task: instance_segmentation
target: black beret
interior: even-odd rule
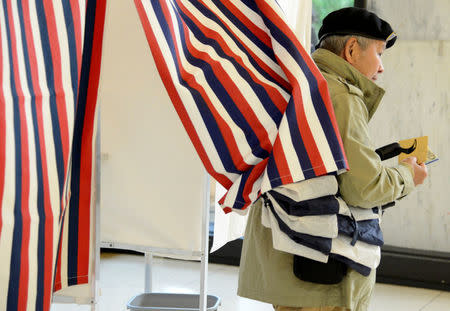
[[[397,36],[389,24],[385,21],[381,19],[375,14],[363,8],[350,7],[337,10],[332,12],[325,17],[318,33],[319,43],[316,47],[318,47],[324,38],[331,35],[356,35],[386,41],[386,48],[390,47],[395,43]]]

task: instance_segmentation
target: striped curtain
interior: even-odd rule
[[[90,247],[92,228],[90,214],[93,198],[93,146],[95,138],[96,95],[100,64],[102,31],[105,1],[85,0],[55,1],[49,0],[2,0],[0,7],[0,200],[0,310],[49,310],[52,291],[68,285],[88,282]]]
[[[345,169],[347,164],[325,80],[286,22],[284,15],[276,0],[134,0],[162,80],[179,116],[207,171],[228,190],[220,202],[225,212],[244,210],[263,193],[278,186],[308,179]]]

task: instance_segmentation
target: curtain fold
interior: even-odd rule
[[[134,0],[160,75],[178,114],[207,171],[228,190],[220,202],[225,212],[245,210],[260,194],[278,186],[303,180],[346,169],[347,164],[325,80],[286,22],[283,12],[276,1],[250,0],[235,1],[203,0],[198,1],[180,0]]]
[[[93,76],[97,74],[87,63],[100,65],[100,59],[86,53],[88,46],[101,44],[100,28],[92,25],[104,23],[101,19],[102,1],[87,0],[56,1],[42,0],[12,1],[3,0],[0,5],[0,164],[0,266],[0,310],[49,310],[53,288],[87,282],[91,223],[89,215],[92,201],[92,145],[94,141],[95,104],[95,84],[90,83]],[[63,225],[69,225],[67,239],[61,229]],[[66,264],[57,263],[57,258],[69,258]],[[86,91],[90,96],[79,96]],[[72,280],[61,284],[61,279]],[[66,242],[77,243],[67,247]],[[84,80],[90,75],[89,83]],[[94,28],[94,36],[89,32]]]

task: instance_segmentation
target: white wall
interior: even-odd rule
[[[438,154],[440,161],[429,165],[429,179],[413,193],[385,213],[383,227],[386,244],[410,248],[450,252],[450,111],[449,107],[450,65],[450,20],[448,16],[450,9],[450,0],[397,0],[393,1],[373,0],[368,2],[369,8],[391,24],[399,37],[394,47],[386,51],[383,57],[385,71],[379,83],[387,91],[383,101],[371,124],[371,128],[375,143],[380,146],[399,139],[428,135],[430,148]]]
[[[101,73],[98,99],[101,109],[101,241],[134,245],[133,249],[140,247],[154,247],[193,251],[201,251],[201,219],[204,169],[178,117],[159,76],[133,1],[107,1]]]

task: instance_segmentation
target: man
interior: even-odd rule
[[[391,202],[408,194],[427,177],[427,170],[424,164],[418,165],[415,158],[408,158],[397,167],[391,168],[384,166],[376,152],[368,133],[368,123],[378,106],[384,93],[374,82],[384,69],[380,58],[384,51],[395,43],[396,36],[389,24],[367,10],[355,8],[346,8],[331,13],[325,18],[319,33],[319,48],[312,56],[327,81],[345,151],[348,159],[350,170],[338,176],[339,193],[347,204],[364,208],[370,208]],[[311,283],[300,280],[292,273],[293,255],[273,249],[272,245],[271,230],[261,225],[261,199],[251,208],[242,251],[238,295],[271,303],[277,311],[347,310],[356,311],[367,311],[375,280],[375,268],[368,276],[364,276],[349,268],[344,278],[340,283],[331,285]]]

